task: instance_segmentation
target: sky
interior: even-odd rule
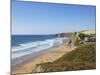
[[[96,7],[94,6],[84,5],[80,5],[64,4],[51,3],[35,2],[31,2],[17,1],[13,0],[12,3],[12,34],[17,34],[15,35],[20,34],[53,34],[65,32],[72,32],[84,30],[94,30],[95,28],[96,11]]]

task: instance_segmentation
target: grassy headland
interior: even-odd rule
[[[46,63],[40,64],[37,65],[37,69],[41,69],[40,72],[48,72],[63,71],[67,71],[80,70],[95,69],[96,67],[96,54],[95,43],[87,43],[85,44],[79,46],[79,47],[72,51],[68,53],[67,53],[57,60],[51,63],[50,62]]]
[[[63,55],[62,57],[52,62],[43,63],[41,64],[37,64],[36,69],[35,67],[35,71],[33,68],[33,72],[50,72],[65,71],[69,71],[78,70],[82,70],[95,69],[96,67],[96,45],[95,41],[90,42],[92,41],[91,40],[88,42],[87,42],[82,38],[87,37],[89,36],[89,39],[91,34],[92,35],[96,36],[95,35],[94,31],[93,33],[89,31],[89,33],[85,31],[83,33],[83,31],[81,32],[75,32],[69,41],[68,44],[68,45],[72,46],[71,45],[78,47],[76,49]]]

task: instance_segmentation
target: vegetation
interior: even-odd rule
[[[48,72],[61,71],[65,71],[80,70],[95,69],[96,67],[96,47],[95,42],[88,42],[90,43],[85,43],[81,45],[80,45],[74,50],[68,53],[67,53],[63,56],[57,60],[51,63],[50,62],[42,64],[38,64],[35,69],[41,69],[37,72]],[[38,71],[34,70],[32,71],[36,72]]]
[[[96,31],[94,30],[83,30],[85,31],[80,31],[80,33],[88,35],[92,35],[96,34]]]
[[[53,62],[49,62],[41,64],[37,64],[35,70],[32,71],[34,72],[49,72],[64,71],[69,71],[78,70],[82,70],[95,69],[96,67],[96,44],[94,40],[94,42],[92,41],[88,41],[90,42],[85,41],[85,38],[88,37],[92,36],[95,37],[95,31],[82,31],[80,32],[75,32],[72,34],[70,36],[69,42],[67,42],[67,46],[68,45],[72,47],[76,46],[77,48],[74,50],[68,53],[67,53],[57,60]],[[66,34],[62,33],[64,34],[60,34],[57,36],[63,37],[64,35],[64,38]]]

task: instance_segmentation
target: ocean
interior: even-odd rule
[[[12,59],[17,58],[30,54],[45,50],[51,48],[62,44],[65,39],[69,39],[67,38],[59,38],[54,35],[12,35],[11,38],[11,44],[12,52],[11,50],[12,54]]]

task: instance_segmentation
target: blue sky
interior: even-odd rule
[[[95,14],[96,14],[95,10],[96,10],[95,6],[89,6],[79,5],[63,4],[48,3],[30,2],[25,2],[15,1],[13,0],[12,5],[12,34],[52,34],[66,32],[71,32],[84,30],[88,30],[95,29]]]

